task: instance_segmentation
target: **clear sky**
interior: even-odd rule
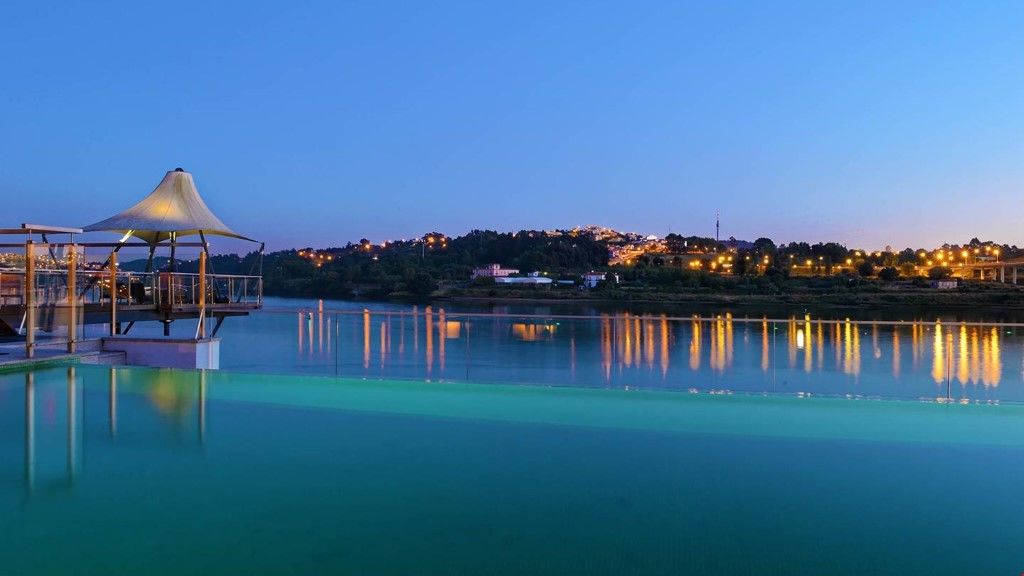
[[[150,191],[168,169],[181,166],[192,172],[208,204],[237,231],[267,240],[270,247],[339,245],[364,237],[378,241],[436,230],[454,235],[477,227],[510,230],[596,224],[641,232],[713,235],[715,210],[722,212],[722,237],[833,240],[869,248],[917,246],[981,237],[1024,246],[1020,207],[1024,185],[1024,3],[1015,2],[563,2],[272,2],[2,4],[0,98],[0,227],[27,221],[80,226],[116,213]]]

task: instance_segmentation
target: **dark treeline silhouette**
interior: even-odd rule
[[[1010,258],[1022,255],[1017,247],[973,240],[962,245],[946,244],[939,249],[909,248],[899,251],[869,251],[854,249],[835,242],[775,244],[770,238],[759,238],[751,242],[672,234],[628,265],[609,266],[609,247],[625,244],[622,239],[598,240],[588,235],[566,231],[551,233],[540,231],[499,232],[488,230],[476,230],[452,239],[436,231],[419,238],[376,245],[365,239],[339,247],[291,249],[267,253],[261,262],[266,295],[338,298],[364,297],[377,298],[399,295],[425,296],[442,287],[469,287],[473,269],[493,263],[525,273],[539,271],[554,279],[578,279],[587,271],[609,271],[617,274],[622,287],[647,287],[670,291],[717,290],[772,294],[811,287],[835,289],[861,285],[869,276],[874,284],[914,278],[920,284],[923,264],[929,263],[924,277],[934,279],[950,276],[949,261],[932,262],[931,257],[941,250],[946,254]],[[235,254],[210,256],[209,271],[224,274],[255,274],[260,268],[259,255],[254,252],[241,256]],[[694,255],[723,254],[731,255],[729,275],[691,267]],[[801,265],[814,262],[813,275],[819,279],[791,278],[794,264]],[[176,268],[184,273],[196,271],[197,261],[180,261]],[[142,270],[146,262],[139,260],[124,263],[124,270]],[[167,267],[167,258],[156,258],[155,270]]]

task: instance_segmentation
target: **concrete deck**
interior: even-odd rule
[[[49,346],[44,343],[37,347],[35,355],[32,359],[25,357],[24,345],[20,343],[14,344],[0,345],[0,372],[19,371],[57,365],[75,364],[73,363],[119,365],[125,363],[125,354],[121,352],[102,351],[101,346],[101,341],[97,339],[84,341],[79,344],[79,352],[72,354],[65,352],[66,344],[62,342]]]

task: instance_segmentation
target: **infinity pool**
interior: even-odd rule
[[[266,376],[80,366],[0,376],[0,574],[923,574],[1019,574],[1024,565],[1024,406],[665,392]]]

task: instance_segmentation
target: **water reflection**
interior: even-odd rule
[[[949,385],[953,379],[963,387],[980,385],[986,388],[998,386],[1003,377],[1003,354],[999,329],[995,327],[986,327],[961,325],[957,328],[947,328],[940,324],[936,324],[934,333],[933,346],[932,378],[937,385]]]
[[[934,386],[954,381],[964,387],[996,388],[1008,375],[1004,373],[1005,338],[1000,327],[965,323],[858,322],[850,319],[824,320],[805,314],[784,319],[737,317],[727,313],[711,317],[671,318],[666,315],[639,315],[626,312],[578,318],[561,316],[498,314],[476,315],[450,312],[443,307],[427,306],[406,311],[339,313],[324,312],[315,322],[308,314],[300,314],[297,353],[300,358],[311,354],[309,367],[315,368],[317,361],[339,375],[386,376],[441,379],[460,378],[584,385],[614,385],[755,390],[806,391],[885,395],[884,387],[901,380],[930,384],[933,388],[911,388],[920,398],[936,394]],[[356,348],[321,333],[351,325],[359,326]],[[405,340],[411,339],[414,356],[405,355]],[[476,327],[472,343],[467,336],[471,319]],[[1021,355],[1021,347],[1014,337],[1014,355]],[[464,341],[454,348],[449,341]],[[1020,382],[1022,374],[1011,375]],[[829,383],[839,387],[828,391]]]
[[[119,405],[127,401],[130,424],[127,435],[131,442],[143,435],[165,430],[178,440],[193,435],[200,445],[205,441],[207,430],[207,384],[205,371],[197,371],[194,383],[180,372],[160,371],[133,371],[116,368],[83,370],[73,366],[67,368],[25,373],[23,389],[24,400],[18,409],[15,404],[0,403],[0,418],[9,421],[23,420],[23,486],[26,494],[68,491],[73,488],[81,475],[88,473],[86,452],[91,442],[110,444],[119,442]],[[84,380],[86,373],[95,379],[91,389]],[[106,425],[89,425],[104,420]],[[106,401],[91,402],[104,396]],[[17,393],[10,386],[8,393]]]
[[[34,488],[35,482],[35,417],[36,413],[35,404],[35,374],[30,372],[25,374],[25,384],[24,421],[25,425],[24,438],[24,479],[26,491],[30,494]]]
[[[899,328],[894,328],[892,335],[892,376],[894,379],[900,376],[901,347],[900,338],[900,332]]]
[[[513,337],[518,340],[525,342],[549,341],[553,340],[558,325],[544,323],[540,324],[534,323],[516,322],[511,325],[511,332]]]

